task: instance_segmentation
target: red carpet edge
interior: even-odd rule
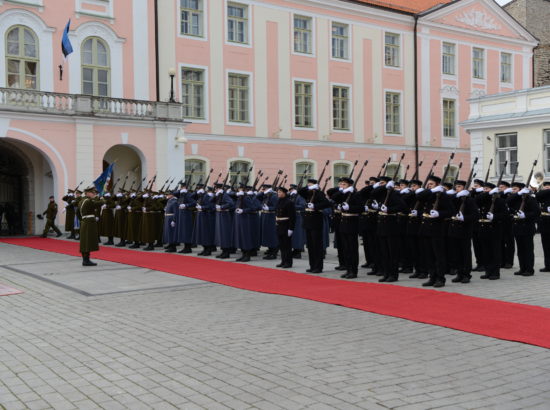
[[[312,276],[288,271],[188,256],[160,253],[150,253],[110,247],[101,247],[100,251],[92,253],[92,258],[141,267],[257,292],[290,296],[326,303],[448,328],[504,340],[520,342],[550,349],[550,309],[537,306],[507,302],[427,289],[419,289],[395,285],[346,281]],[[10,238],[0,240],[4,243],[57,253],[80,257],[78,242],[38,238]]]

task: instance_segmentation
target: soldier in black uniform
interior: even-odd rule
[[[373,185],[380,181],[377,177],[372,177],[366,182],[366,186],[362,188],[359,192],[362,198],[364,208],[359,219],[359,228],[363,243],[363,249],[366,262],[360,267],[365,268],[375,269],[376,247],[377,246],[376,239],[376,230],[377,212],[370,207],[371,202],[370,195],[373,189]]]
[[[523,276],[534,276],[534,246],[535,224],[541,213],[539,205],[534,197],[530,188],[525,187],[525,184],[516,181],[512,186],[513,194],[508,198],[507,203],[509,210],[514,213],[513,226],[513,231],[516,242],[518,258],[521,270],[514,272],[514,275]]]
[[[466,186],[467,182],[460,180],[455,180],[455,187],[456,194],[453,199],[454,204],[457,214],[451,218],[448,229],[449,245],[449,249],[453,256],[454,265],[451,267],[456,269],[457,276],[451,281],[454,283],[469,283],[471,278],[472,262],[472,247],[471,243],[473,231],[473,225],[479,218],[479,210],[475,201],[471,196]]]
[[[512,228],[513,224],[512,221],[514,217],[507,212],[503,225],[502,233],[501,262],[501,267],[507,269],[511,269],[514,263],[515,249],[515,242]],[[498,187],[502,196],[505,202],[512,192],[512,189],[509,182],[502,180]]]
[[[306,206],[303,223],[306,231],[306,240],[308,251],[310,268],[305,272],[314,273],[322,273],[323,269],[323,217],[322,210],[330,206],[330,203],[323,192],[321,192],[318,183],[316,179],[308,179],[306,187],[300,189],[299,193],[306,201]]]
[[[449,196],[445,192],[445,188],[441,185],[441,179],[433,175],[429,177],[426,189],[417,194],[418,199],[424,203],[425,208],[420,233],[427,237],[427,257],[430,279],[421,285],[426,286],[432,286],[437,288],[445,286],[445,275],[447,267],[446,260],[446,253],[444,239],[446,235],[445,228],[445,219],[452,217],[456,212]]]
[[[407,235],[409,215],[408,214],[415,204],[416,200],[415,194],[409,187],[410,182],[402,178],[399,182],[399,193],[406,206],[406,212],[399,212],[397,216],[400,233],[400,263],[401,267],[400,272],[412,274],[414,266],[414,259]]]
[[[294,202],[288,197],[288,190],[283,187],[279,187],[277,192],[278,199],[276,207],[276,228],[279,247],[281,254],[281,262],[276,266],[286,269],[291,268],[293,263],[292,250],[292,239],[291,239],[295,229],[296,213]]]
[[[412,264],[415,272],[408,277],[413,278],[424,279],[428,277],[428,270],[425,256],[429,241],[425,236],[420,234],[420,229],[422,222],[424,210],[424,203],[418,199],[417,195],[425,189],[422,188],[423,182],[417,179],[410,180],[410,188],[413,194],[408,203],[410,210],[408,216],[406,234],[406,238],[409,249],[409,253],[412,260]]]
[[[483,260],[482,245],[480,238],[479,231],[480,227],[479,223],[474,223],[473,232],[473,237],[472,239],[476,265],[473,271],[483,272],[485,269],[485,264]],[[471,194],[474,199],[476,199],[476,197],[484,192],[484,181],[479,179],[474,179],[473,183],[473,187],[471,190]]]
[[[544,256],[544,267],[539,270],[541,272],[550,272],[550,182],[546,181],[542,184],[542,189],[536,193],[536,198],[540,205],[541,209],[541,218],[539,219],[538,226],[541,238]]]

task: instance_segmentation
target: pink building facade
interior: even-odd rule
[[[68,0],[62,10],[57,0],[0,0],[0,47],[4,58],[0,59],[0,196],[0,202],[19,200],[25,231],[38,231],[41,227],[30,222],[32,214],[41,211],[49,194],[58,197],[81,181],[88,186],[106,165],[116,160],[115,176],[137,181],[157,173],[157,182],[193,171],[193,180],[205,179],[209,170],[243,175],[262,169],[267,176],[282,168],[291,183],[303,176],[318,175],[327,159],[331,161],[325,175],[335,178],[348,174],[355,160],[370,160],[364,175],[376,174],[388,156],[395,163],[404,151],[410,177],[418,160],[425,162],[419,174],[423,177],[433,160],[440,160],[436,173],[441,173],[451,150],[468,168],[470,139],[458,124],[469,116],[467,101],[470,97],[531,87],[532,51],[538,42],[492,0],[422,0],[411,10],[407,1],[271,0]],[[60,49],[63,28],[71,18],[69,37],[75,50],[64,62]],[[4,168],[19,169],[9,174]]]

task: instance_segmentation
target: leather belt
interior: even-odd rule
[[[273,211],[268,211],[262,210],[261,213],[268,214],[273,214],[277,212]]]
[[[342,216],[347,217],[354,217],[359,216],[359,214],[343,213],[342,212]]]
[[[276,221],[285,221],[291,219],[288,217],[276,217]]]
[[[97,216],[93,215],[86,215],[81,217],[83,218],[81,219],[85,219],[94,218]]]
[[[172,214],[165,213],[165,216],[172,216],[176,214],[170,213]]]
[[[334,213],[337,214],[342,214],[342,211],[340,210],[334,210]]]
[[[220,210],[216,210],[216,212],[228,212],[230,211],[226,209],[222,209]]]

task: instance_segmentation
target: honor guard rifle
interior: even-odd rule
[[[452,161],[454,158],[455,154],[456,153],[452,152],[449,158],[445,171],[441,180],[442,185],[443,184],[449,173]],[[436,199],[433,205],[432,210],[433,210],[437,211],[439,206],[440,199],[442,194],[442,192],[437,192],[436,197]]]
[[[488,182],[488,181],[490,174],[490,170],[493,163],[493,159],[491,159],[489,163],[485,177],[484,182]]]
[[[460,175],[463,164],[463,162],[460,162],[458,168],[457,173],[453,181],[453,187],[454,185],[454,184],[458,179]]]
[[[511,184],[514,184],[516,178],[519,165],[519,161],[516,161],[515,164],[515,168],[512,179]]]
[[[297,186],[298,191],[301,187],[302,188],[305,176],[305,175],[309,175],[311,165],[309,162],[308,165],[306,167],[305,171],[301,176],[299,181],[297,185]]]
[[[332,176],[329,176],[325,179],[323,187],[322,192],[325,192],[327,186],[329,181],[332,179]]]
[[[418,177],[418,172],[423,163],[423,160],[421,160],[418,165],[417,170],[416,168],[415,172],[411,178],[411,180],[417,179]]]
[[[74,190],[74,191],[78,190],[78,188],[82,185],[84,181],[82,180],[76,187]]]
[[[192,180],[193,175],[195,170],[195,166],[192,166],[191,170],[189,174],[185,179],[185,183],[188,188]]]
[[[242,171],[238,170],[232,180],[230,184],[230,189],[233,191],[235,189],[235,185],[237,182],[239,178],[241,172]]]
[[[475,167],[476,166],[478,161],[478,157],[475,157],[467,180],[466,183],[465,189],[468,190],[471,183],[476,174],[474,173]],[[463,214],[465,207],[466,197],[462,197],[461,200],[461,204],[459,209],[459,213]]]
[[[435,166],[437,166],[438,161],[436,158],[433,163],[431,168],[428,173],[425,180],[424,181],[422,187],[425,188],[429,179],[433,174],[433,169],[434,171]]]
[[[396,169],[392,178],[392,181],[395,181],[398,176],[401,165],[402,162],[405,156],[405,153],[402,153],[400,160],[396,168]],[[388,201],[391,194],[394,189],[394,187],[389,187],[391,188],[387,188],[386,197],[384,201],[384,205],[387,206]]]
[[[356,159],[353,165],[352,169],[349,175],[349,178],[352,179],[353,177],[354,172],[356,167],[358,163],[358,159],[357,161]]]
[[[407,180],[408,173],[410,168],[410,164],[409,163],[406,167],[405,173],[403,179],[406,180]]]
[[[377,178],[381,178],[380,177],[387,166],[391,161],[391,157],[390,156],[386,162],[382,164],[381,168],[377,176]]]
[[[531,168],[530,173],[527,179],[527,183],[526,187],[528,187],[529,189],[530,183],[531,180],[534,172],[534,168],[535,168],[538,162],[538,157],[533,163]],[[518,213],[520,212],[524,212],[526,201],[529,194],[522,194],[522,200]],[[515,218],[518,218],[517,214],[516,216],[515,214]]]
[[[276,177],[275,177],[272,185],[272,189],[275,190],[277,189],[277,185],[280,179],[281,179],[281,174],[282,176],[283,172],[282,170],[278,170]]]
[[[122,186],[121,190],[123,193],[125,188],[129,175],[129,171],[126,176]]]
[[[496,202],[497,197],[500,197],[500,192],[495,193],[497,194],[492,195],[490,208],[489,209],[489,213],[494,213],[495,202]],[[507,159],[501,169],[501,170],[497,184],[497,190],[500,185],[502,181],[502,179],[508,163]]]
[[[207,177],[204,183],[205,188],[207,186],[213,172],[213,168],[211,168]]]
[[[114,189],[120,180],[122,178],[118,177],[114,184],[112,186],[110,191],[108,191],[112,194],[114,191]]]
[[[318,179],[319,182],[322,181],[322,177],[323,178],[326,171],[326,169],[330,162],[328,159],[325,163],[324,167]]]
[[[138,185],[137,191],[140,191],[144,182],[145,182],[146,178],[146,177],[147,176],[143,177],[141,181],[139,187]]]
[[[367,160],[365,160],[357,176],[354,180],[354,188],[356,188],[358,182],[361,178],[364,171],[364,170],[368,164],[369,161]]]

